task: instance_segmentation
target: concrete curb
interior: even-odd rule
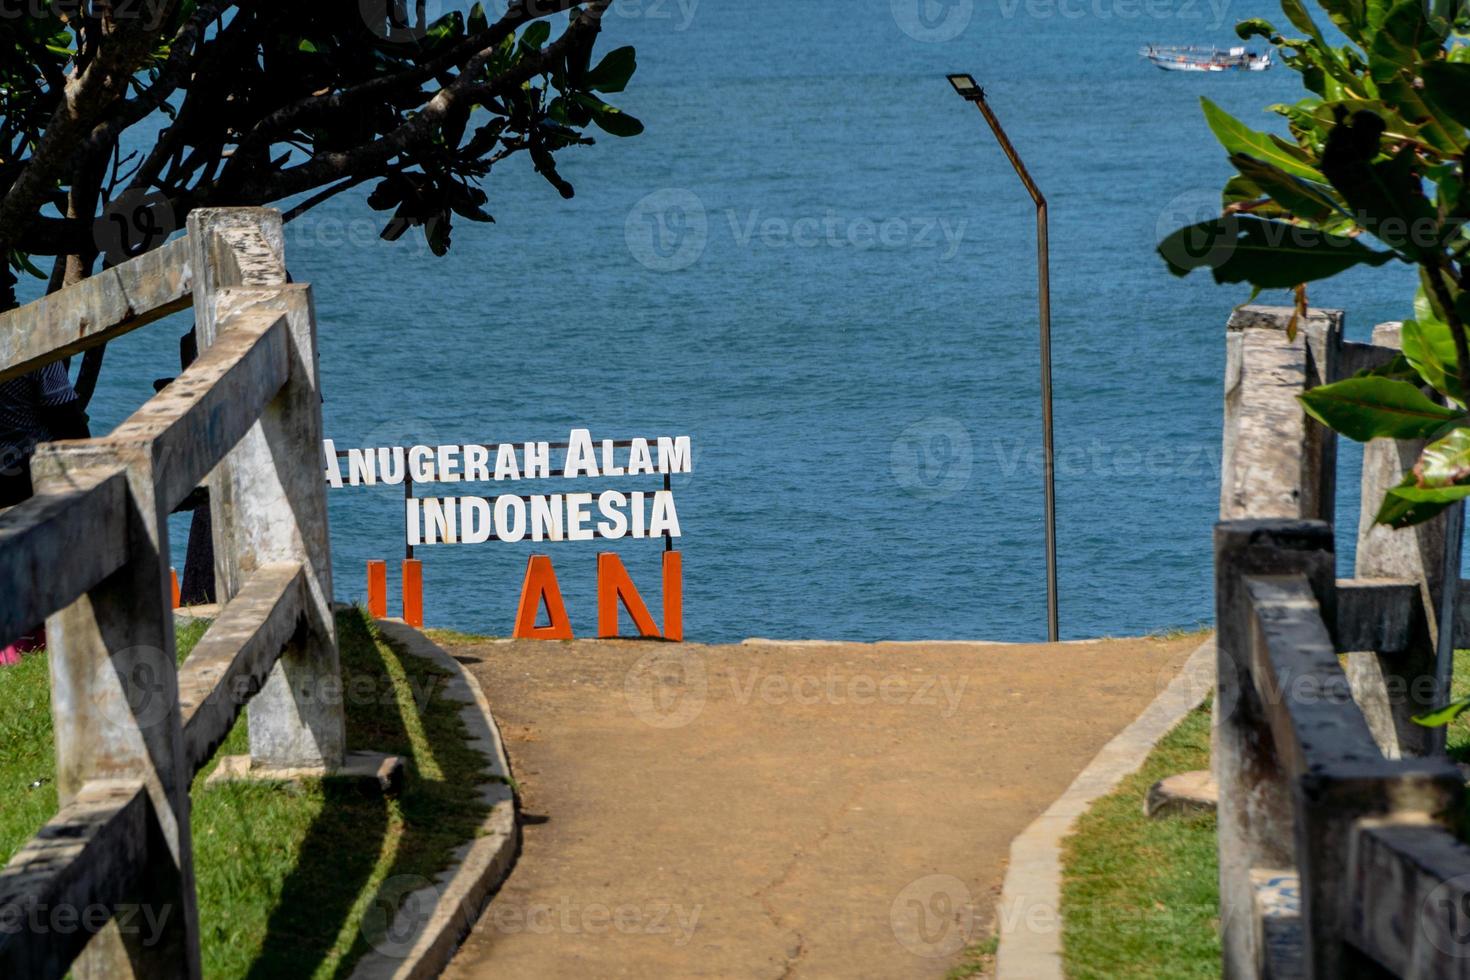
[[[1122,779],[1139,769],[1157,742],[1206,699],[1214,685],[1215,649],[1213,637],[1193,651],[1180,672],[1130,726],[1111,740],[1076,778],[1066,791],[1011,844],[1009,863],[997,911],[999,934],[995,980],[1062,980],[1061,843],[1071,833],[1078,817],[1097,799],[1114,789]]]
[[[363,921],[374,951],[362,957],[351,975],[353,980],[418,980],[436,976],[444,969],[497,887],[509,873],[519,849],[519,827],[507,756],[496,724],[481,688],[465,667],[421,633],[399,620],[376,620],[381,635],[413,655],[427,659],[451,672],[443,695],[466,703],[460,711],[472,746],[485,756],[489,770],[501,780],[484,784],[478,789],[490,808],[474,840],[457,849],[452,865],[427,884],[421,878],[407,881],[398,911],[391,923],[380,921],[369,927],[370,908]]]

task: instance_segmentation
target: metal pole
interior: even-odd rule
[[[1052,643],[1059,640],[1058,598],[1056,560],[1053,431],[1051,369],[1048,221],[1047,203],[985,99],[984,90],[976,87],[973,94],[962,92],[965,98],[977,105],[1007,158],[1017,173],[1036,207],[1040,336],[1041,380],[1045,483],[1045,517],[1048,637]]]
[[[405,503],[405,555],[406,559],[414,559],[414,550],[407,533],[408,527],[408,523],[407,508]],[[405,465],[404,484],[404,495],[405,501],[409,500],[413,498],[413,481]]]

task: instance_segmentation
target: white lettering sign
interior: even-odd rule
[[[324,440],[325,478],[331,488],[403,484],[406,478],[415,484],[513,482],[557,477],[565,479],[657,476],[692,472],[692,447],[689,435],[626,439],[594,439],[589,428],[572,429],[563,444],[544,442],[352,448],[339,453],[333,440]],[[681,537],[681,530],[672,490],[646,491],[606,490],[595,492],[405,497],[406,533],[408,545],[534,541],[579,541],[601,539]],[[559,450],[560,469],[553,468],[553,449]]]

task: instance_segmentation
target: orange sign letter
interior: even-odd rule
[[[370,617],[377,619],[387,618],[386,562],[382,560],[368,560],[367,565],[367,606]]]
[[[573,639],[573,633],[550,558],[545,555],[530,555],[512,636],[517,639]],[[536,618],[544,599],[550,624],[543,627],[536,626]]]
[[[667,640],[678,642],[682,640],[682,553],[676,550],[666,550],[663,554],[662,576],[663,590],[664,636]]]
[[[411,626],[421,629],[424,624],[422,608],[422,563],[416,559],[405,559],[402,563],[402,604],[404,621]]]
[[[614,638],[618,636],[618,614],[617,603],[621,600],[642,637],[660,637],[656,624],[617,554],[608,552],[598,554],[597,579],[598,605],[598,638]]]

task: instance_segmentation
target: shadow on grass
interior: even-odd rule
[[[488,808],[472,789],[488,777],[480,755],[465,744],[466,733],[458,714],[462,703],[443,697],[448,674],[433,663],[403,654],[386,644],[359,609],[338,613],[348,748],[403,756],[410,768],[403,794],[390,800],[331,779],[297,791],[320,801],[308,826],[295,835],[290,862],[253,957],[221,972],[256,978],[309,976],[346,977],[361,956],[376,948],[390,955],[403,955],[407,946],[392,928],[392,918],[404,896],[432,882],[435,873],[447,865],[455,848],[473,838]],[[241,798],[230,807],[245,821],[253,821],[260,811]],[[250,791],[255,787],[222,786],[210,793]]]
[[[322,966],[330,966],[338,950],[341,927],[348,922],[363,890],[371,883],[389,833],[391,804],[384,800],[367,800],[356,787],[337,785],[329,781],[322,786],[323,807],[303,839],[294,869],[285,881],[276,908],[270,916],[260,954],[250,966],[247,977],[263,979],[315,975]],[[348,966],[345,959],[340,960],[338,973]]]

